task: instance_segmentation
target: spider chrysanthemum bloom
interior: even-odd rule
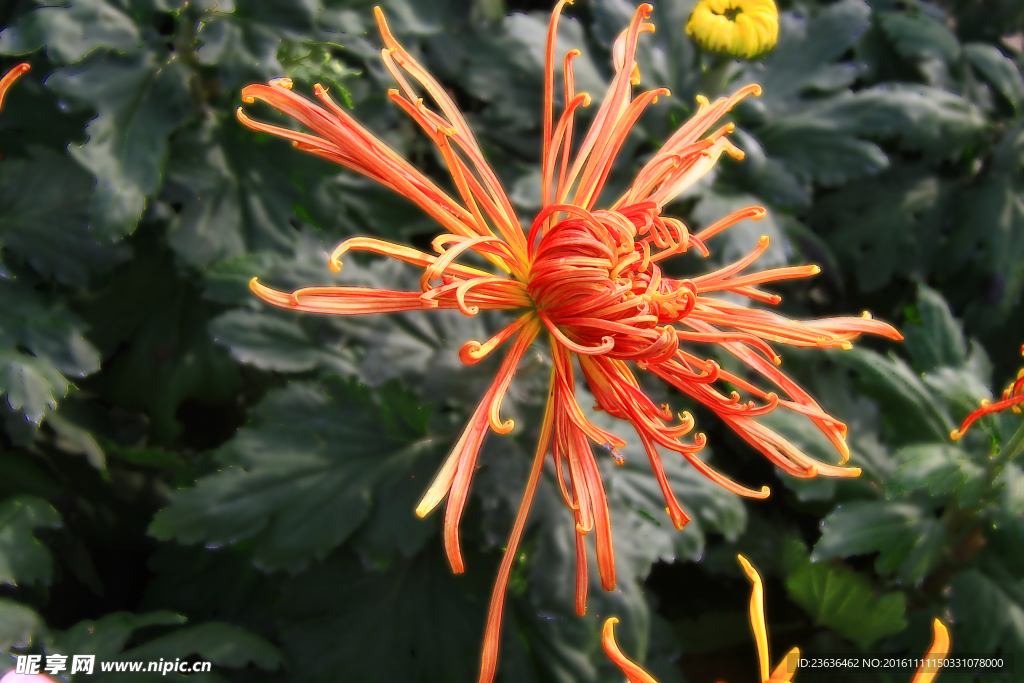
[[[761,683],[791,683],[797,670],[800,659],[800,650],[796,647],[792,648],[773,670],[769,670],[770,660],[764,605],[764,590],[760,575],[745,557],[738,555],[738,560],[753,585],[749,606],[750,623],[755,637]],[[949,631],[938,618],[933,623],[933,641],[910,683],[932,683],[943,664],[950,647]],[[606,654],[625,674],[629,683],[658,683],[649,673],[622,653],[615,642],[613,627],[619,620],[612,616],[605,621],[602,636],[602,645]]]
[[[1016,380],[1008,386],[1002,395],[1002,400],[993,403],[987,400],[983,400],[979,409],[967,416],[959,429],[953,430],[950,435],[953,440],[958,440],[965,434],[974,422],[985,415],[1011,409],[1014,413],[1021,414],[1022,410],[1021,406],[1024,402],[1024,367],[1018,373]],[[1022,355],[1024,355],[1024,345],[1022,345]]]
[[[706,50],[725,53],[738,57],[750,59],[775,47],[779,29],[777,8],[773,0],[702,0],[694,9],[686,26],[686,33]]]
[[[808,347],[845,348],[862,332],[902,339],[896,330],[867,316],[798,322],[713,295],[721,291],[771,305],[781,300],[760,288],[764,283],[815,275],[816,265],[746,272],[769,245],[765,237],[749,255],[720,270],[683,280],[667,277],[660,266],[665,259],[692,249],[707,256],[709,239],[742,219],[764,217],[761,207],[740,210],[693,235],[681,221],[662,214],[665,205],[709,171],[724,152],[741,159],[742,154],[726,137],[733,124],[708,130],[741,99],[760,90],[751,85],[713,103],[701,97],[696,115],[665,142],[620,198],[598,202],[619,149],[642,112],[668,91],[657,89],[632,96],[638,70],[634,55],[639,35],[654,28],[645,21],[653,8],[642,4],[612,48],[615,74],[586,134],[576,136],[577,111],[592,99],[575,90],[572,65],[575,49],[556,62],[562,66],[562,111],[555,117],[556,33],[564,0],[557,5],[549,23],[544,84],[541,210],[526,231],[466,122],[447,92],[396,42],[378,8],[376,16],[384,40],[383,61],[401,87],[388,95],[431,136],[448,166],[456,198],[363,128],[318,85],[313,89],[322,105],[292,93],[287,78],[244,88],[243,101],[262,100],[297,119],[309,134],[253,121],[240,108],[238,117],[248,126],[290,139],[295,145],[376,180],[416,203],[448,231],[433,241],[437,256],[367,237],[348,238],[329,258],[337,272],[343,253],[359,250],[385,255],[422,268],[421,291],[386,291],[355,287],[309,287],[290,293],[273,290],[253,280],[252,288],[263,300],[289,310],[350,315],[445,308],[472,315],[483,309],[516,311],[517,319],[485,342],[467,341],[459,355],[469,365],[511,342],[497,375],[415,512],[423,517],[447,497],[443,544],[454,572],[464,571],[458,530],[482,442],[489,429],[506,435],[514,426],[500,417],[500,406],[520,360],[537,337],[547,337],[553,362],[547,403],[534,462],[493,593],[484,642],[481,682],[493,679],[505,588],[547,453],[552,453],[554,477],[577,521],[577,612],[584,614],[588,581],[586,535],[593,531],[601,584],[610,591],[616,584],[611,528],[604,488],[592,445],[616,458],[625,441],[590,422],[577,402],[577,365],[597,401],[597,408],[632,425],[645,448],[675,526],[681,529],[689,519],[671,491],[660,460],[663,450],[682,456],[706,476],[737,494],[758,498],[768,496],[768,488],[749,489],[726,478],[696,456],[706,441],[701,433],[687,440],[695,422],[687,412],[676,418],[667,405],[656,405],[644,394],[633,372],[648,371],[713,411],[741,437],[786,472],[798,477],[858,475],[859,470],[816,461],[756,419],[777,408],[792,410],[812,421],[836,446],[841,463],[848,460],[844,426],[777,367],[781,360],[769,342]],[[698,354],[704,344],[716,344],[748,368],[741,376]],[[456,262],[471,251],[486,262],[488,269]],[[759,377],[774,388],[765,390],[750,378]]]

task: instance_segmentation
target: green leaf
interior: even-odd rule
[[[826,187],[833,187],[842,185],[853,179],[876,174],[889,166],[889,160],[885,153],[874,143],[858,139],[839,129],[826,120],[818,122],[813,126],[794,125],[791,119],[783,118],[757,132],[769,155],[783,161],[787,168],[803,180],[812,181]]]
[[[323,174],[326,164],[277,140],[253,140],[252,134],[240,126],[233,117],[224,121],[211,118],[198,128],[184,132],[175,138],[162,197],[179,210],[168,238],[170,245],[184,262],[198,268],[254,251],[293,252],[299,236],[289,223],[294,220],[294,207],[302,197],[296,186],[308,185],[313,171]]]
[[[941,216],[943,185],[939,179],[917,168],[904,166],[893,168],[876,176],[852,182],[841,189],[816,201],[811,211],[811,225],[821,233],[846,267],[854,272],[860,289],[866,292],[876,291],[887,285],[895,276],[923,277],[928,269],[930,252],[925,239],[935,230]]]
[[[97,48],[112,49],[122,52],[133,52],[142,41],[138,28],[131,18],[115,6],[103,0],[77,0],[68,6],[48,6],[40,7],[21,16],[16,25],[0,32],[0,53],[15,55],[27,54],[45,46],[48,56],[55,62],[69,63],[76,62]]]
[[[210,15],[199,25],[196,37],[199,47],[196,56],[200,64],[214,68],[225,88],[232,90],[254,81],[262,82],[284,75],[284,69],[277,56],[284,38],[303,42],[311,37],[329,39],[331,34],[320,34],[315,30],[314,19],[318,5],[308,0],[267,0],[259,2],[241,2]]]
[[[944,277],[958,279],[966,286],[981,290],[986,282],[995,282],[997,287],[991,295],[969,297],[965,303],[965,319],[969,327],[988,331],[1000,319],[1010,317],[1024,290],[1024,205],[1020,188],[1016,187],[1013,175],[1000,173],[987,176],[960,194],[949,240],[955,247],[944,250],[936,261],[936,271]]]
[[[45,624],[39,615],[33,610],[17,602],[4,598],[0,598],[0,650],[7,651],[11,648],[24,648],[30,645],[33,637],[38,634],[45,632]]]
[[[85,285],[90,272],[106,270],[129,255],[123,246],[98,242],[90,230],[87,211],[94,184],[94,179],[67,156],[44,148],[29,147],[29,159],[5,157],[0,165],[0,245],[34,268],[40,275],[70,285]]]
[[[1001,647],[1004,653],[1016,657],[1024,655],[1024,609],[1021,602],[1022,595],[1018,587],[1011,588],[976,569],[969,569],[953,576],[949,598],[950,606],[955,622],[955,628],[952,637],[958,651],[983,653],[996,652],[996,647]]]
[[[12,585],[40,583],[49,584],[52,576],[53,560],[49,550],[33,536],[33,530],[44,527],[56,528],[62,525],[60,515],[44,500],[30,496],[22,496],[0,502],[0,582]]]
[[[95,654],[99,660],[113,659],[121,652],[135,630],[153,626],[175,626],[185,622],[185,618],[172,612],[161,610],[136,615],[129,612],[113,612],[94,620],[86,620],[79,622],[62,632],[52,632],[46,648],[47,652],[67,655],[82,654]]]
[[[977,42],[965,44],[964,49],[968,60],[981,76],[996,88],[1019,114],[1024,106],[1024,81],[1020,69],[1014,61],[1006,56],[997,48],[991,44]]]
[[[119,239],[134,230],[149,196],[160,187],[168,154],[168,137],[192,112],[192,100],[188,86],[189,71],[176,59],[162,60],[148,52],[135,57],[121,57],[108,53],[98,53],[71,67],[65,67],[48,78],[48,86],[62,97],[77,105],[94,109],[98,115],[87,126],[88,142],[69,149],[77,160],[97,177],[97,186],[92,199],[91,214],[92,228],[98,238]]]
[[[835,96],[801,112],[800,119],[810,121],[826,121],[859,137],[895,142],[901,150],[920,150],[930,159],[958,158],[971,146],[979,141],[987,125],[986,119],[978,107],[957,94],[938,87],[908,83],[884,83],[860,90],[855,93]]]
[[[945,441],[955,426],[952,421],[935,402],[931,393],[918,376],[908,365],[898,358],[886,358],[867,349],[854,349],[837,357],[842,364],[854,370],[856,383],[867,395],[878,403],[884,422],[891,427],[890,440],[898,444],[919,441]]]
[[[959,56],[959,42],[951,31],[937,20],[923,13],[911,14],[892,12],[881,12],[878,16],[880,23],[893,42],[899,53],[910,58],[939,58],[948,62],[954,61]]]
[[[11,409],[20,413],[32,424],[38,425],[46,412],[55,408],[58,400],[64,397],[69,387],[68,377],[82,377],[98,370],[99,354],[82,336],[83,323],[74,315],[38,292],[24,280],[0,280],[0,393],[6,393],[6,400]]]
[[[895,575],[902,583],[915,584],[921,581],[935,565],[941,556],[945,539],[945,523],[928,511],[914,504],[876,501],[858,501],[841,505],[822,522],[822,535],[812,554],[813,561],[866,554],[879,553],[875,563],[876,571],[884,575]]]
[[[805,91],[813,89],[830,90],[847,86],[857,77],[857,67],[850,63],[830,64],[849,50],[870,25],[870,7],[860,0],[842,0],[819,9],[813,19],[807,23],[785,11],[780,18],[780,34],[778,46],[763,59],[763,70],[754,65],[750,67],[749,79],[762,85],[764,91],[762,97],[769,109],[792,106],[791,99]]]
[[[920,322],[903,324],[902,331],[905,337],[905,345],[912,358],[915,368],[922,372],[928,372],[944,366],[959,367],[965,364],[968,358],[968,350],[961,326],[954,318],[948,303],[938,292],[922,284],[918,288],[918,301],[915,312]]]
[[[203,624],[181,628],[126,651],[118,658],[124,661],[155,661],[159,659],[169,660],[195,655],[218,666],[240,669],[250,663],[263,670],[275,670],[281,666],[283,659],[277,648],[262,638],[232,625],[220,622],[209,622]]]
[[[181,429],[175,416],[180,404],[190,398],[208,404],[233,401],[241,381],[238,368],[226,351],[212,340],[207,329],[210,304],[201,299],[197,290],[190,282],[179,277],[170,250],[161,249],[160,234],[155,230],[147,230],[132,239],[136,256],[128,263],[114,271],[101,289],[86,302],[86,315],[92,327],[91,337],[109,359],[105,363],[104,372],[97,377],[93,388],[125,408],[145,410],[149,415],[155,435],[162,441],[171,441]]]
[[[412,430],[400,430],[373,401],[366,389],[332,377],[322,384],[292,383],[288,388],[271,393],[256,410],[257,424],[244,429],[218,454],[225,469],[200,480],[195,487],[173,493],[171,505],[157,513],[149,531],[158,538],[217,545],[234,543],[247,538],[255,538],[254,559],[260,567],[299,569],[344,542],[368,518],[374,503],[376,486],[392,477],[409,476],[408,471],[423,457],[436,464],[439,453],[435,444]],[[430,482],[420,481],[420,490]],[[429,525],[417,519],[416,526]],[[406,510],[412,518],[412,505]]]
[[[867,578],[841,563],[812,562],[800,541],[791,540],[784,553],[789,557],[787,563],[786,588],[791,600],[802,607],[812,618],[816,625],[823,626],[854,642],[864,651],[881,637],[904,631],[907,625],[904,617],[906,609],[905,597],[901,591],[879,592],[876,586]]]
[[[920,490],[926,490],[933,496],[959,495],[961,507],[976,504],[985,491],[982,468],[969,459],[963,451],[953,446],[944,444],[928,444],[908,447],[897,452],[896,457],[902,463],[886,483],[886,496],[893,497]]]
[[[229,348],[233,357],[241,363],[250,364],[265,370],[290,373],[302,372],[320,368],[323,372],[348,376],[356,373],[352,359],[340,350],[323,344],[309,336],[298,321],[285,319],[275,314],[241,310],[232,310],[212,320],[209,329],[215,341]]]
[[[946,86],[950,84],[948,71],[950,66],[959,59],[961,52],[960,44],[954,33],[941,23],[923,13],[909,14],[894,12],[880,12],[878,16],[880,25],[891,40],[897,53],[915,62],[929,83],[940,86]]]
[[[6,395],[6,400],[11,409],[23,413],[26,419],[35,425],[39,424],[45,412],[56,408],[58,398],[63,398],[69,386],[67,380],[50,364],[28,355],[0,348],[0,391]]]
[[[465,577],[454,577],[439,552],[431,550],[380,572],[365,570],[357,558],[347,553],[326,563],[317,565],[284,584],[282,606],[282,644],[290,662],[289,679],[298,683],[330,680],[459,681],[475,679],[491,571],[470,556],[470,570]]]

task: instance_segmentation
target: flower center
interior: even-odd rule
[[[533,242],[551,214],[538,216],[531,231],[531,243],[535,243],[527,289],[545,323],[556,337],[562,335],[585,352],[601,352],[614,358],[660,362],[672,356],[678,347],[675,331],[670,324],[688,315],[696,301],[696,287],[688,280],[681,281],[663,277],[657,261],[669,255],[685,251],[691,238],[680,220],[660,217],[657,205],[652,202],[642,202],[612,211],[586,211],[577,207],[562,207],[569,215],[548,228],[538,242]]]
[[[735,22],[736,17],[743,12],[742,7],[730,7],[721,12],[716,11],[713,9],[710,11],[714,14],[725,17],[728,21]]]

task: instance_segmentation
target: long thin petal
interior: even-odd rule
[[[524,491],[522,500],[505,551],[493,589],[484,635],[479,683],[491,683],[496,670],[500,638],[500,634],[506,588],[511,570],[534,497],[551,439],[554,411],[554,403],[551,396],[555,381],[555,373],[553,368],[549,388],[549,394],[533,464]]]
[[[941,668],[950,648],[950,639],[948,629],[937,617],[933,622],[933,642],[924,657],[924,662],[918,669],[911,683],[932,683]]]
[[[614,626],[619,620],[614,617],[610,617],[604,623],[602,631],[602,646],[606,654],[623,672],[629,683],[658,683],[655,679],[638,665],[624,655],[618,647],[614,637]]]

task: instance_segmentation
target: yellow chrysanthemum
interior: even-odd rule
[[[748,59],[772,49],[776,45],[778,34],[778,10],[773,0],[702,0],[695,8],[686,26],[686,33],[706,50],[726,53]]]

